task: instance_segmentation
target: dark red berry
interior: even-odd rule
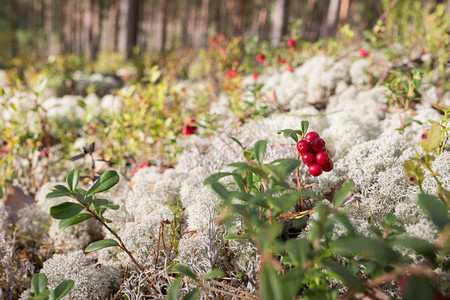
[[[334,164],[332,160],[328,160],[328,162],[326,164],[322,165],[322,167],[323,171],[327,172],[331,172],[329,171],[333,170],[334,166]]]
[[[302,160],[305,164],[309,166],[310,165],[315,163],[315,156],[314,154],[309,152],[310,153],[303,153],[302,156]]]
[[[300,140],[297,144],[297,150],[301,153],[303,153],[312,152],[312,148],[310,142],[309,142],[305,140]]]
[[[329,156],[327,152],[323,151],[316,153],[316,161],[319,165],[323,165],[327,163],[329,160]]]
[[[325,145],[325,141],[324,140],[320,138],[315,138],[311,143],[312,149],[317,152],[325,151],[326,149]]]
[[[309,172],[311,175],[316,177],[322,174],[322,167],[318,164],[313,164],[309,166]]]
[[[310,132],[306,134],[304,139],[307,141],[311,142],[315,139],[320,137],[318,133],[316,132],[312,132],[314,131]]]

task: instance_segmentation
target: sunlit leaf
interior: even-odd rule
[[[88,246],[84,251],[87,253],[99,250],[104,248],[111,247],[120,246],[118,242],[116,240],[110,239],[104,239],[92,243],[88,245]]]
[[[109,189],[119,182],[119,176],[116,172],[112,170],[108,170],[100,176],[100,177],[88,191],[86,195],[87,196],[102,192]]]
[[[77,186],[79,178],[79,171],[76,169],[74,169],[70,171],[66,178],[66,181],[71,192],[72,191],[77,188]]]
[[[50,213],[53,218],[58,219],[64,219],[69,218],[77,214],[83,210],[85,208],[80,204],[72,202],[65,202],[58,205],[50,207]]]
[[[63,298],[72,288],[75,282],[72,280],[66,280],[58,285],[52,293],[50,294],[49,299],[50,300],[59,300]]]
[[[82,222],[89,219],[93,217],[91,214],[84,213],[80,213],[73,216],[72,217],[61,220],[58,226],[61,229],[63,229]]]

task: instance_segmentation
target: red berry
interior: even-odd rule
[[[325,145],[325,141],[324,140],[320,138],[315,138],[311,143],[312,149],[317,152],[325,151],[326,149]]]
[[[264,62],[266,58],[264,54],[260,53],[256,56],[256,58],[257,62],[261,64],[264,63]]]
[[[323,165],[327,163],[329,160],[329,156],[327,152],[323,151],[316,153],[316,160],[319,165]]]
[[[327,172],[331,172],[329,171],[333,170],[334,166],[334,164],[332,160],[328,160],[328,162],[326,164],[322,165],[322,167],[323,171]]]
[[[297,144],[297,150],[301,153],[303,153],[312,152],[311,143],[305,140],[300,140]]]
[[[313,164],[309,166],[309,172],[311,175],[316,177],[322,174],[322,167],[318,164]]]
[[[315,155],[313,153],[307,152],[308,153],[303,153],[302,156],[302,160],[307,166],[311,165],[315,163]]]
[[[318,133],[316,132],[312,132],[314,131],[310,132],[306,134],[304,139],[310,142],[311,142],[315,139],[320,137]]]
[[[298,42],[295,40],[291,38],[289,38],[287,42],[288,47],[292,48],[297,46]]]

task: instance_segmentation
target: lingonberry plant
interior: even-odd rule
[[[32,290],[30,294],[30,300],[58,300],[63,298],[66,294],[70,292],[74,284],[74,280],[68,280],[61,282],[52,292],[47,287],[48,280],[46,275],[44,273],[35,274],[32,278],[31,283],[31,288]]]
[[[115,239],[104,239],[92,243],[83,251],[91,252],[108,247],[118,247],[126,253],[140,272],[144,272],[143,268],[136,260],[131,252],[125,245],[119,235],[107,224],[112,222],[104,216],[105,212],[109,209],[115,210],[120,209],[118,205],[112,204],[106,199],[96,198],[96,194],[103,192],[111,188],[119,182],[119,176],[114,170],[108,170],[100,176],[88,190],[77,188],[80,177],[78,169],[74,169],[68,173],[66,178],[67,186],[59,185],[55,185],[51,191],[46,196],[47,198],[68,197],[72,198],[77,202],[64,202],[50,208],[50,213],[53,218],[61,220],[58,228],[63,229],[82,222],[92,218],[96,219],[103,227],[113,235]]]

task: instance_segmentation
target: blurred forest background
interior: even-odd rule
[[[353,31],[361,34],[364,29],[371,28],[389,12],[386,29],[394,33],[401,32],[403,26],[409,26],[412,30],[425,25],[415,17],[414,10],[428,10],[440,3],[447,5],[446,12],[448,17],[450,10],[450,0],[428,0],[424,1],[406,0],[66,0],[0,0],[0,67],[7,67],[10,59],[16,57],[46,58],[50,55],[65,54],[77,54],[92,62],[103,52],[118,53],[129,59],[134,53],[167,52],[187,47],[192,48],[206,47],[209,37],[221,32],[226,36],[258,37],[259,41],[267,41],[273,46],[278,45],[284,36],[290,36],[299,40],[313,42],[322,38],[335,37],[344,24],[349,24]]]

